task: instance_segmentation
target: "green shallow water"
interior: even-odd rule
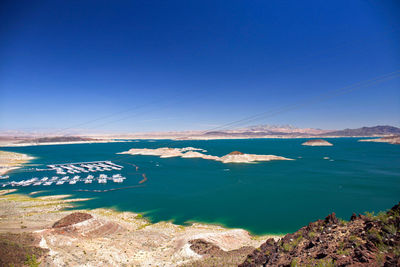
[[[41,190],[49,190],[44,194],[72,194],[77,197],[91,197],[95,199],[79,204],[84,208],[106,207],[126,211],[142,212],[154,222],[161,221],[172,221],[178,224],[184,224],[192,221],[220,224],[228,227],[243,228],[255,234],[275,234],[292,232],[314,220],[324,217],[332,212],[345,219],[349,218],[353,212],[380,211],[389,209],[400,200],[400,146],[381,143],[371,143],[357,142],[358,138],[328,138],[334,147],[309,147],[300,145],[306,139],[260,139],[238,140],[180,141],[163,140],[98,144],[80,144],[0,148],[4,150],[25,153],[38,157],[25,167],[26,169],[33,165],[40,168],[47,164],[99,160],[111,160],[125,167],[120,173],[128,177],[122,185],[111,183],[104,185],[79,183],[75,185],[19,187],[19,192],[25,193]],[[202,159],[162,158],[151,156],[115,155],[131,148],[155,148],[164,146],[175,147],[185,147],[189,146],[206,149],[209,154],[221,156],[235,150],[247,153],[277,155],[295,159],[294,161],[274,161],[251,164],[228,164]],[[53,176],[56,172],[27,172],[17,170],[9,174],[11,180],[28,179],[34,177]],[[77,192],[76,189],[105,189],[138,185],[144,171],[149,179],[140,187],[99,193],[91,192]],[[140,167],[139,172],[130,164],[135,164]],[[328,156],[332,161],[323,158]]]

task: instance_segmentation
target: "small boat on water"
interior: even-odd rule
[[[77,181],[76,180],[73,180],[69,181],[69,184],[76,184]]]
[[[87,179],[83,182],[86,184],[92,183],[92,180],[91,179]]]
[[[48,181],[43,184],[44,186],[48,186],[52,184],[54,182],[50,181]]]
[[[58,180],[60,181],[57,181],[56,185],[61,185],[65,183],[66,182],[62,180]]]
[[[103,184],[107,183],[107,179],[103,178],[99,178],[98,181],[98,183],[105,183]]]
[[[42,181],[43,181],[43,182],[48,180],[48,177],[44,177],[40,180]]]
[[[113,178],[113,181],[116,183],[122,183],[124,181],[125,177],[121,177],[119,178]]]

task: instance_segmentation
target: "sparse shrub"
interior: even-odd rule
[[[35,255],[33,253],[30,257],[28,254],[26,262],[24,263],[30,267],[39,267],[39,266],[41,262],[37,261],[37,259]]]
[[[316,235],[316,233],[312,231],[307,234],[309,238],[314,238]]]
[[[386,212],[380,212],[376,215],[375,219],[380,221],[385,224],[388,223],[389,216],[388,215]]]
[[[350,251],[348,250],[339,249],[335,252],[339,255],[349,255],[350,253]]]
[[[374,212],[365,212],[365,216],[370,219],[374,219]]]
[[[376,255],[376,259],[378,266],[383,266],[383,265],[385,261],[384,262],[385,256],[385,254],[383,253],[379,253]]]
[[[347,224],[348,222],[346,220],[339,218],[338,217],[339,225],[343,226]]]
[[[290,243],[283,243],[283,245],[282,246],[285,252],[288,252],[292,250],[292,247]]]
[[[387,225],[386,224],[383,228],[384,230],[393,235],[396,235],[397,231],[397,229],[395,225],[391,224]]]
[[[298,261],[296,258],[292,260],[290,264],[291,267],[298,267],[299,265]]]
[[[335,265],[334,261],[331,259],[321,259],[323,260],[318,260],[315,265],[317,267],[334,267]]]

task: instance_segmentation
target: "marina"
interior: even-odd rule
[[[91,162],[79,162],[73,163],[53,164],[47,165],[48,169],[37,169],[37,171],[56,171],[56,174],[61,176],[45,176],[41,178],[36,177],[19,181],[8,181],[0,184],[1,188],[7,187],[30,186],[34,186],[69,185],[73,185],[82,182],[85,184],[92,184],[94,180],[101,184],[105,184],[109,181],[117,183],[122,183],[126,178],[119,174],[114,174],[111,176],[101,173],[96,177],[90,174],[85,177],[85,173],[87,173],[117,171],[122,170],[123,166],[118,165],[110,161],[93,161]]]
[[[115,174],[111,176],[105,174],[101,174],[97,177],[90,175],[86,177],[81,177],[77,175],[72,177],[68,176],[60,177],[55,176],[50,179],[48,177],[44,177],[40,179],[36,177],[30,179],[18,181],[11,181],[0,184],[0,187],[5,187],[34,186],[38,186],[43,185],[41,186],[59,185],[68,184],[73,185],[79,182],[83,182],[85,184],[90,184],[94,181],[96,181],[100,184],[105,184],[109,181],[116,183],[122,183],[126,178],[119,174]]]
[[[74,163],[52,164],[46,166],[50,169],[47,170],[55,170],[57,174],[61,174],[64,175],[68,173],[71,174],[79,173],[98,172],[105,171],[120,170],[124,167],[119,165],[118,165],[110,161],[94,161],[90,162],[78,162]]]

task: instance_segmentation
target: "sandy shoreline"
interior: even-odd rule
[[[0,147],[18,147],[35,146],[54,145],[58,145],[77,144],[81,144],[108,143],[122,142],[126,142],[127,141],[115,140],[101,140],[97,141],[81,141],[61,142],[54,142],[36,143],[32,143],[34,142],[28,143],[2,143],[1,142]]]
[[[22,165],[35,158],[25,154],[17,153],[14,152],[0,151],[0,176],[1,176],[12,170],[20,168]]]
[[[139,214],[131,212],[121,212],[109,209],[78,210],[93,215],[92,219],[76,224],[65,230],[55,230],[51,225],[62,218],[77,211],[68,211],[64,209],[73,207],[75,202],[84,201],[88,199],[65,199],[66,196],[50,196],[33,198],[29,196],[17,194],[13,191],[0,191],[0,233],[10,232],[14,233],[29,232],[33,233],[41,239],[40,246],[49,249],[51,253],[42,260],[45,266],[78,265],[88,264],[92,266],[107,265],[119,266],[123,265],[146,266],[150,264],[162,266],[190,265],[209,261],[210,257],[205,254],[199,254],[192,250],[191,243],[197,240],[204,240],[213,244],[221,249],[223,260],[234,260],[241,262],[251,248],[255,248],[271,237],[279,239],[279,236],[253,236],[243,229],[228,229],[221,226],[197,223],[187,226],[176,225],[170,222],[151,223]]]

